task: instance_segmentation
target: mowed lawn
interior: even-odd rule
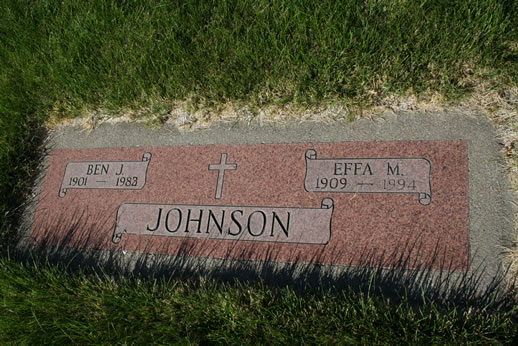
[[[314,288],[305,290],[254,283],[225,283],[202,278],[147,279],[135,277],[123,278],[107,273],[80,272],[45,264],[44,258],[21,263],[12,256],[16,227],[39,164],[46,124],[99,111],[117,117],[122,111],[144,109],[166,113],[176,102],[185,102],[193,108],[215,108],[228,103],[265,107],[271,105],[295,105],[302,108],[337,105],[360,109],[376,106],[385,98],[411,94],[423,98],[438,94],[447,105],[470,99],[481,84],[502,95],[518,87],[518,2],[511,0],[446,1],[436,0],[262,1],[69,0],[2,0],[0,8],[0,343],[145,343],[359,343],[434,342],[511,343],[518,331],[515,310],[480,304],[429,301],[426,296],[417,302],[406,297],[390,298],[378,293]]]

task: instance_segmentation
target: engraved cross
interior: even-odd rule
[[[224,178],[225,170],[236,170],[237,168],[237,164],[235,163],[227,163],[226,161],[227,157],[227,153],[221,153],[221,157],[220,162],[219,164],[209,164],[208,170],[217,170],[218,172],[216,191],[215,199],[221,199],[224,181]]]

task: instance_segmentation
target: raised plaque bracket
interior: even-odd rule
[[[67,163],[59,192],[59,197],[65,197],[68,189],[106,189],[137,190],[142,189],[146,183],[147,171],[152,155],[150,152],[145,152],[141,161],[72,161]]]
[[[171,237],[269,242],[316,244],[324,245],[329,242],[331,235],[331,225],[334,202],[331,198],[323,198],[320,208],[241,206],[185,205],[129,203],[122,203],[118,209],[115,229],[112,240],[115,244],[120,242],[123,234]]]
[[[333,158],[317,159],[317,152],[313,149],[308,149],[305,154],[306,166],[306,173],[304,183],[305,190],[309,192],[338,193],[384,193],[417,194],[419,203],[423,205],[429,205],[432,201],[431,177],[432,167],[430,160],[426,158]]]

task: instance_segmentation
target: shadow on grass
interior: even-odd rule
[[[464,268],[454,267],[448,260],[447,254],[435,251],[425,266],[417,262],[415,254],[420,254],[421,247],[418,241],[402,243],[400,247],[389,253],[364,249],[359,262],[365,265],[330,266],[321,264],[322,252],[318,253],[307,263],[302,263],[296,259],[291,263],[277,261],[278,254],[273,246],[258,254],[252,243],[236,252],[232,247],[225,258],[199,257],[192,255],[196,244],[188,240],[182,242],[180,247],[168,248],[164,245],[157,251],[146,246],[142,252],[95,250],[105,248],[102,241],[92,239],[93,229],[104,223],[101,219],[87,230],[83,225],[87,217],[85,213],[74,218],[53,221],[53,225],[59,224],[66,225],[66,236],[59,239],[51,231],[36,242],[28,240],[16,249],[13,259],[27,264],[62,265],[71,273],[79,272],[95,274],[104,273],[114,277],[130,277],[146,279],[212,279],[227,283],[241,282],[248,283],[262,282],[271,287],[289,287],[299,292],[307,292],[352,290],[369,294],[378,294],[396,301],[403,298],[416,304],[428,300],[444,306],[452,304],[461,308],[474,307],[489,311],[510,311],[515,305],[514,294],[516,285],[506,281],[506,269],[491,273],[483,266]],[[257,261],[243,260],[258,255],[265,260]],[[215,251],[218,244],[216,240],[210,251]],[[340,249],[334,248],[333,253],[338,254]],[[164,255],[164,253],[175,253],[178,255]]]
[[[6,138],[5,147],[0,145],[0,256],[4,256],[8,248],[7,244],[13,244],[16,239],[16,231],[25,211],[31,191],[41,173],[41,159],[45,151],[47,131],[41,124],[40,119],[36,116],[21,116],[19,120],[12,115],[4,119],[11,132]],[[5,116],[1,113],[0,118]]]

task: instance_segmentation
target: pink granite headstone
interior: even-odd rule
[[[114,251],[130,251],[176,255],[188,245],[190,256],[343,265],[368,265],[380,260],[388,267],[398,265],[402,257],[408,258],[407,267],[439,269],[445,265],[456,270],[467,270],[470,257],[469,228],[468,158],[466,141],[451,141],[309,143],[81,149],[57,149],[52,151],[35,216],[31,237],[32,241],[77,248],[92,248]]]

